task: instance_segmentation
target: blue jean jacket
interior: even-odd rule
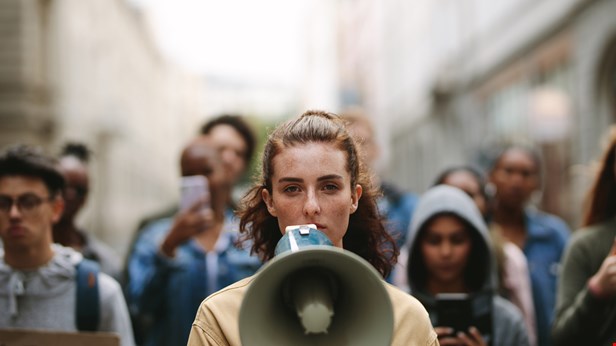
[[[248,248],[240,249],[234,246],[238,236],[236,220],[228,218],[213,251],[207,253],[193,238],[178,247],[174,258],[169,258],[160,253],[160,245],[170,230],[174,218],[165,218],[149,224],[136,243],[128,265],[130,281],[127,288],[127,297],[131,314],[138,317],[138,321],[147,321],[148,326],[145,338],[145,345],[185,345],[198,308],[203,299],[212,293],[256,272],[261,265],[257,257],[251,256]]]
[[[539,345],[549,345],[551,327],[554,317],[557,281],[561,258],[570,235],[570,230],[563,220],[553,215],[542,212],[532,208],[526,208],[526,217],[527,239],[523,250],[528,261],[536,318]]]
[[[378,210],[385,219],[385,225],[387,230],[394,238],[399,249],[405,244],[406,239],[409,229],[413,213],[419,199],[417,195],[410,193],[401,191],[389,184],[384,183],[382,187],[383,196],[377,200]]]

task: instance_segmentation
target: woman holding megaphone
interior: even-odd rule
[[[397,256],[397,250],[392,239],[384,228],[375,201],[376,192],[373,188],[368,174],[360,161],[356,144],[345,128],[343,121],[336,115],[320,111],[308,111],[299,117],[288,121],[277,127],[269,137],[264,149],[262,163],[262,174],[257,185],[250,190],[244,199],[240,213],[241,219],[240,230],[252,244],[252,251],[260,255],[264,261],[273,260],[260,273],[229,286],[205,299],[199,309],[190,334],[189,345],[244,345],[262,343],[240,337],[240,308],[250,286],[259,280],[276,261],[281,262],[292,259],[285,254],[274,257],[277,252],[276,247],[288,226],[311,224],[323,234],[333,246],[345,250],[380,274],[380,285],[393,309],[393,326],[389,332],[391,338],[383,344],[400,345],[438,345],[437,337],[431,325],[427,312],[415,298],[381,280],[390,273]],[[366,341],[353,339],[353,334],[366,330],[350,330],[345,344],[362,344]],[[340,290],[336,292],[340,301],[344,301],[344,295],[354,295],[355,292]],[[271,330],[262,332],[276,334],[284,326],[273,326]],[[259,319],[268,320],[274,318],[264,311]],[[338,320],[333,326],[343,324]],[[284,295],[282,291],[272,295]],[[361,290],[360,284],[356,289]]]

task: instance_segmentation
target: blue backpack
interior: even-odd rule
[[[97,331],[99,326],[100,318],[100,307],[98,277],[100,270],[98,263],[88,259],[84,259],[76,265],[76,318],[77,327],[79,331]]]

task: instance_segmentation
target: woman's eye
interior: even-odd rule
[[[456,245],[465,244],[468,238],[468,237],[463,235],[461,236],[455,236],[451,238],[451,242]]]
[[[299,192],[299,187],[295,186],[289,186],[285,187],[283,191],[285,192],[292,193]]]
[[[439,245],[441,241],[442,240],[438,237],[426,237],[425,240],[427,244],[434,245]]]
[[[331,191],[338,190],[338,186],[334,184],[327,184],[324,186],[324,190]]]

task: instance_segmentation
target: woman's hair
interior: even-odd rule
[[[499,144],[495,144],[493,151],[492,159],[490,160],[489,171],[492,171],[497,168],[504,155],[512,151],[517,150],[521,151],[527,155],[533,162],[536,170],[539,177],[541,177],[542,167],[542,160],[541,155],[535,146],[529,143],[520,141],[512,141],[510,142],[504,142]]]
[[[82,163],[86,164],[90,161],[91,152],[89,148],[85,144],[76,142],[69,142],[64,145],[61,152],[60,157],[72,156],[76,158],[82,162]]]
[[[385,229],[376,204],[377,192],[371,184],[371,179],[358,155],[356,144],[345,128],[344,122],[336,115],[322,111],[311,110],[278,126],[270,135],[265,145],[262,158],[262,173],[256,185],[248,191],[242,202],[239,214],[240,218],[240,230],[248,239],[253,241],[252,252],[258,254],[264,261],[274,257],[275,248],[282,235],[276,218],[269,213],[262,197],[262,190],[267,189],[272,195],[273,158],[287,148],[308,143],[331,143],[346,154],[346,165],[351,177],[351,189],[357,184],[362,186],[363,192],[358,203],[358,209],[350,217],[348,229],[343,239],[343,247],[368,261],[385,277],[389,274],[398,254],[394,241]]]
[[[243,158],[247,166],[251,162],[256,146],[256,140],[255,135],[252,129],[242,116],[231,114],[223,114],[203,124],[200,130],[200,133],[206,135],[210,133],[216,126],[223,125],[231,126],[243,139],[246,145],[246,152]]]
[[[469,222],[453,213],[443,212],[434,215],[429,219],[424,222],[420,229],[416,240],[411,251],[410,267],[408,269],[408,274],[409,280],[414,282],[414,286],[425,288],[428,278],[428,273],[421,249],[421,243],[427,234],[426,230],[427,226],[437,218],[443,216],[454,216],[464,224],[465,228],[469,233],[471,241],[471,250],[468,255],[466,266],[463,273],[465,283],[472,292],[477,292],[482,289],[489,273],[486,263],[486,259],[489,258],[490,254],[485,241],[479,233]]]
[[[439,185],[444,183],[449,176],[455,173],[462,172],[466,172],[470,174],[474,178],[480,189],[480,192],[487,202],[488,196],[485,189],[486,184],[486,180],[483,173],[478,169],[472,166],[468,165],[461,165],[459,166],[453,166],[446,169],[439,174],[432,185],[433,186]]]
[[[616,177],[615,173],[616,147],[616,127],[611,127],[609,134],[609,141],[600,163],[598,172],[586,198],[585,209],[585,213],[582,226],[586,227],[606,220],[612,217],[616,214]]]

